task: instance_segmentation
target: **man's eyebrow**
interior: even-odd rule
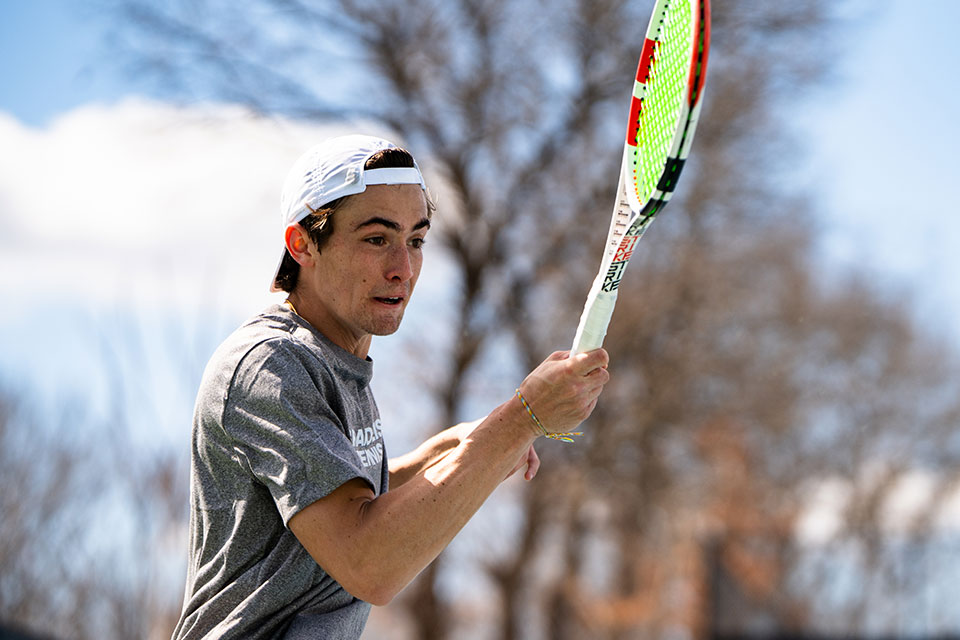
[[[354,231],[370,226],[383,226],[394,231],[402,231],[401,225],[395,221],[382,217],[376,216],[368,219],[358,224],[354,227]],[[412,230],[416,231],[423,228],[429,228],[431,224],[429,218],[424,218],[414,225]]]

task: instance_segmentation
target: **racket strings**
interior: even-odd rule
[[[669,156],[682,110],[693,43],[692,8],[687,0],[673,3],[660,22],[647,77],[637,133],[637,142],[634,160],[635,185],[639,203],[645,203],[655,191]]]

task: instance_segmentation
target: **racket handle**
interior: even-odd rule
[[[617,300],[617,290],[610,292],[601,291],[599,287],[595,287],[590,293],[584,308],[571,350],[572,355],[601,347]]]

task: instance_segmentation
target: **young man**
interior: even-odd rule
[[[288,176],[281,201],[285,249],[272,288],[287,291],[288,299],[247,322],[221,345],[206,368],[198,396],[193,426],[190,559],[183,611],[173,637],[178,640],[202,638],[359,638],[372,604],[386,604],[442,551],[502,480],[523,467],[530,480],[540,464],[532,445],[538,436],[572,430],[590,414],[608,377],[606,352],[599,350],[570,357],[565,351],[552,354],[521,383],[517,394],[493,410],[483,421],[448,428],[405,456],[387,462],[378,412],[369,387],[373,363],[367,356],[372,336],[395,333],[418,280],[432,209],[414,158],[385,140],[366,136],[347,136],[322,142],[299,159]]]

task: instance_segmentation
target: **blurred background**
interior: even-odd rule
[[[0,1],[0,625],[50,639],[168,639],[179,613],[185,577],[189,440],[193,399],[205,362],[228,332],[280,296],[266,291],[280,249],[279,188],[288,167],[304,149],[327,135],[362,130],[398,139],[418,157],[439,206],[417,295],[397,336],[374,341],[375,382],[389,452],[400,453],[446,425],[480,416],[508,397],[527,371],[553,350],[568,348],[599,259],[615,190],[632,79],[651,0],[321,0]],[[676,198],[645,236],[627,272],[607,342],[613,379],[577,445],[543,442],[539,477],[506,482],[443,555],[387,607],[373,609],[365,639],[918,638],[960,637],[960,367],[958,344],[960,219],[955,202],[958,95],[952,83],[960,58],[952,42],[960,5],[949,0],[713,0],[713,44],[701,125]]]

